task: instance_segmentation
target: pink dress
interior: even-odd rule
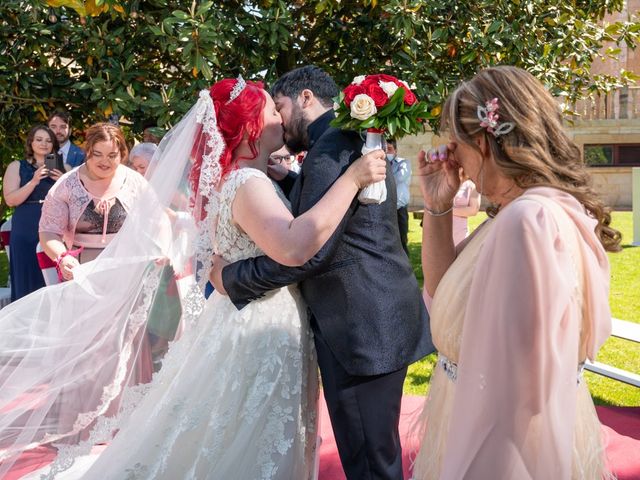
[[[472,192],[475,190],[475,185],[471,180],[467,180],[462,183],[453,201],[453,206],[457,208],[469,206]],[[452,220],[454,245],[456,245],[466,238],[469,234],[468,227],[468,218],[466,217],[456,216],[454,212]]]
[[[600,425],[581,371],[585,359],[593,359],[610,332],[611,318],[608,303],[609,267],[607,256],[594,232],[595,222],[573,196],[550,188],[533,188],[505,207],[494,219],[490,219],[478,229],[439,283],[430,309],[432,336],[439,353],[420,425],[422,445],[414,467],[414,479],[579,479],[600,480],[605,473]]]

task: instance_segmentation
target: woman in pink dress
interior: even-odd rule
[[[580,479],[599,480],[607,476],[599,420],[581,372],[584,361],[593,359],[610,332],[611,322],[608,301],[609,269],[606,251],[619,251],[620,233],[609,226],[611,217],[592,189],[578,148],[565,134],[556,101],[532,75],[515,67],[488,68],[460,86],[448,99],[443,110],[442,124],[452,140],[436,154],[421,155],[419,175],[426,211],[422,250],[426,295],[434,297],[430,311],[433,340],[440,353],[421,421],[422,445],[414,466],[415,479]],[[494,206],[487,210],[490,218],[457,248],[453,244],[451,223],[454,197],[459,187],[458,167],[462,168]]]
[[[468,218],[477,214],[480,208],[480,195],[477,190],[474,183],[467,176],[462,169],[459,169],[460,186],[453,200],[453,218],[452,220],[454,244],[458,244],[467,237],[469,233],[468,224]]]
[[[107,123],[99,123],[87,129],[85,147],[87,154],[86,162],[64,175],[49,192],[44,203],[39,228],[41,245],[49,257],[57,263],[60,272],[65,281],[73,278],[73,268],[79,264],[93,259],[109,244],[121,227],[130,209],[146,183],[142,175],[122,165],[129,153],[122,133],[118,127]]]
[[[44,201],[39,227],[40,242],[45,252],[56,264],[60,277],[64,280],[72,280],[74,268],[80,264],[95,259],[109,244],[119,231],[134,203],[147,183],[139,173],[123,165],[128,156],[128,150],[123,134],[117,126],[107,123],[99,123],[89,128],[86,133],[85,149],[87,156],[84,163],[63,175],[49,191]],[[139,353],[134,363],[133,383],[145,383],[150,380],[153,372],[151,352],[147,336],[140,334],[137,343]]]

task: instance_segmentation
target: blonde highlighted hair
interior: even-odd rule
[[[606,208],[592,187],[591,178],[584,165],[579,148],[566,134],[558,105],[553,97],[533,75],[517,67],[501,66],[482,70],[469,81],[463,83],[450,95],[445,104],[440,128],[447,131],[456,139],[480,151],[474,139],[483,134],[496,164],[505,177],[512,178],[517,186],[524,189],[540,186],[553,187],[573,195],[598,222],[595,231],[605,249],[609,251],[620,251],[621,233],[610,227],[611,219],[610,210]],[[499,98],[499,122],[514,122],[515,128],[507,134],[496,137],[481,126],[477,107],[494,98]],[[487,211],[493,217],[497,212],[499,207],[493,207]]]

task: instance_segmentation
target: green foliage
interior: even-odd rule
[[[176,121],[194,101],[198,91],[217,79],[242,73],[247,78],[270,81],[298,65],[315,63],[326,69],[343,86],[359,73],[389,73],[417,86],[417,96],[428,103],[432,126],[436,125],[442,102],[454,85],[483,67],[496,64],[521,65],[543,80],[555,94],[573,98],[584,91],[607,88],[621,81],[610,77],[590,78],[588,69],[605,42],[611,42],[607,56],[615,56],[617,47],[624,41],[633,47],[640,33],[640,24],[633,20],[611,24],[599,24],[606,12],[622,9],[623,0],[564,1],[512,0],[442,1],[392,0],[381,2],[370,0],[254,0],[190,1],[168,0],[3,0],[0,6],[0,154],[5,163],[22,154],[22,142],[29,125],[43,120],[54,107],[66,107],[73,112],[76,131],[113,113],[132,122],[132,130],[139,132],[143,119],[152,118],[164,129]],[[626,71],[621,80],[634,80],[634,74]]]
[[[592,166],[611,165],[613,152],[612,151],[612,147],[608,146],[584,146],[584,157],[586,165]]]

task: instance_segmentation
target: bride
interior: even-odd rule
[[[0,322],[0,478],[7,474],[20,454],[34,448],[55,447],[57,456],[51,466],[35,473],[46,478],[131,479],[183,478],[300,479],[312,477],[316,432],[317,372],[306,310],[295,287],[286,287],[266,295],[239,312],[226,297],[214,293],[205,304],[201,292],[214,250],[230,261],[265,254],[285,265],[301,265],[312,257],[332,234],[361,187],[384,178],[386,169],[384,151],[375,151],[354,162],[310,211],[294,219],[285,205],[284,194],[266,177],[268,155],[283,145],[282,121],[273,101],[260,84],[238,79],[224,79],[201,93],[198,102],[162,142],[154,160],[151,182],[117,237],[96,261],[80,266],[74,280],[35,293],[1,311]],[[141,335],[153,303],[166,293],[157,287],[168,261],[175,272],[182,312],[180,338],[172,344],[161,369],[148,385],[129,385]],[[99,456],[87,456],[94,445],[111,442]]]

